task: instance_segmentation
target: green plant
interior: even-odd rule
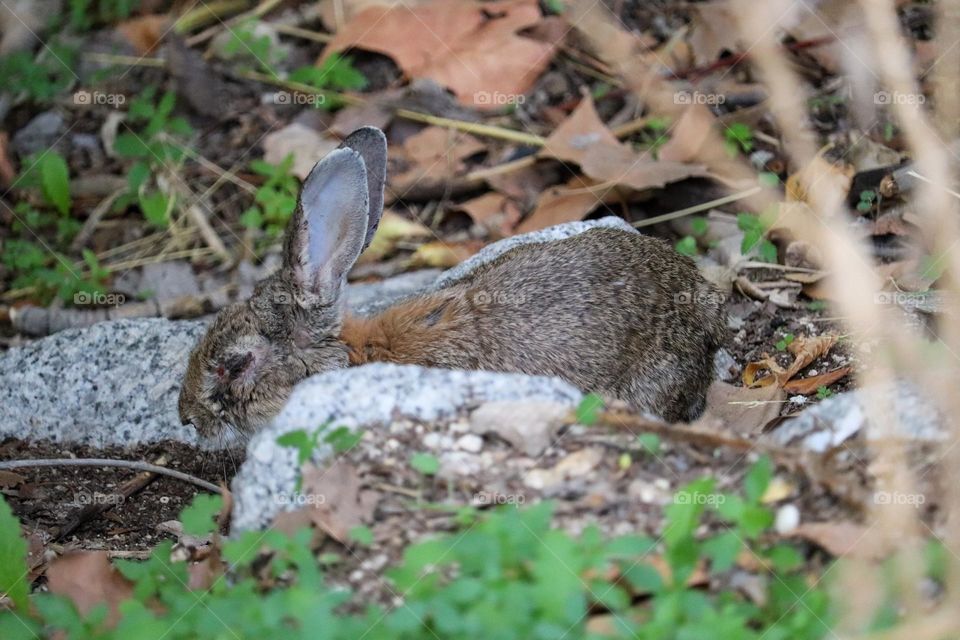
[[[412,455],[410,459],[410,464],[412,468],[427,476],[435,475],[439,471],[440,463],[436,456],[427,453],[419,452]]]
[[[88,30],[99,24],[111,24],[129,18],[133,11],[139,7],[140,0],[69,0],[69,24],[76,30]]]
[[[120,156],[134,161],[128,172],[129,194],[117,200],[116,209],[122,209],[137,203],[145,218],[152,226],[165,227],[169,221],[169,215],[175,205],[174,196],[166,193],[153,184],[151,178],[158,169],[167,169],[183,160],[185,153],[181,139],[189,137],[194,132],[185,119],[172,116],[176,101],[175,93],[168,91],[158,98],[156,87],[148,87],[130,102],[125,125],[126,130],[116,136],[114,151]]]
[[[257,35],[255,30],[257,23],[256,18],[251,18],[230,29],[230,39],[224,47],[224,52],[228,58],[238,58],[242,60],[253,61],[256,67],[271,75],[275,74],[274,66],[285,58],[285,51],[273,46],[273,42],[269,35]]]
[[[0,78],[3,78],[5,92],[15,95],[23,94],[35,102],[45,103],[50,101],[59,94],[67,90],[75,82],[78,51],[74,46],[61,43],[53,39],[36,55],[28,51],[16,52],[0,57]]]
[[[724,129],[724,145],[726,150],[729,155],[734,156],[741,152],[748,153],[754,148],[754,137],[752,129],[748,125],[741,123],[734,123]]]
[[[856,208],[859,212],[864,213],[870,212],[874,207],[875,204],[879,204],[878,194],[875,191],[867,189],[860,192],[859,199]]]
[[[340,554],[326,554],[318,560],[310,549],[311,530],[288,535],[275,531],[242,533],[229,540],[214,539],[213,555],[229,570],[206,589],[190,591],[187,563],[173,561],[170,541],[158,545],[146,561],[116,560],[115,566],[132,587],[132,596],[120,605],[116,626],[107,625],[105,606],[81,616],[67,598],[37,592],[27,607],[25,589],[11,594],[16,611],[0,613],[0,636],[12,640],[63,635],[74,640],[124,640],[161,637],[172,640],[208,637],[237,639],[273,637],[281,633],[292,640],[310,638],[396,640],[543,638],[581,640],[600,637],[587,627],[593,610],[606,610],[610,623],[602,638],[647,640],[719,637],[734,640],[780,639],[811,640],[828,635],[834,616],[823,587],[806,584],[800,555],[792,546],[764,544],[762,535],[773,516],[760,502],[773,471],[768,460],[762,459],[746,474],[743,495],[716,493],[712,479],[697,480],[677,492],[667,509],[661,539],[631,534],[607,539],[592,525],[576,537],[551,526],[554,506],[547,501],[528,508],[504,507],[481,514],[468,506],[457,516],[463,530],[414,543],[386,574],[402,603],[387,610],[376,604],[346,606],[352,594],[327,584],[321,567],[342,562]],[[723,579],[745,547],[766,561],[762,605],[748,599]],[[0,578],[24,575],[26,546],[19,536],[19,526],[0,503]],[[214,532],[221,498],[202,496],[180,516],[187,529],[196,536]],[[714,586],[709,590],[689,586],[686,579],[706,561]],[[348,535],[359,545],[373,544],[372,531],[356,526]],[[667,569],[658,568],[658,557],[666,561]],[[699,534],[706,526],[715,533]]]
[[[280,164],[274,165],[261,160],[253,161],[250,166],[254,172],[264,177],[265,181],[257,190],[254,196],[254,203],[240,217],[241,224],[248,228],[264,231],[269,242],[280,236],[296,206],[299,189],[299,182],[291,172],[293,156],[289,154]]]
[[[691,235],[685,236],[678,241],[675,246],[677,252],[683,255],[692,256],[698,254],[698,249],[697,238],[701,238],[706,235],[709,229],[709,224],[705,217],[699,216],[691,219]]]
[[[816,395],[818,399],[825,399],[830,397],[834,394],[830,389],[825,386],[821,386],[817,388]]]
[[[745,255],[757,247],[758,256],[761,260],[772,263],[777,263],[777,248],[766,236],[770,224],[765,216],[759,216],[748,213],[738,213],[737,218],[738,228],[745,233],[741,245],[741,252]]]
[[[786,351],[790,344],[794,341],[795,337],[793,333],[788,333],[775,344],[776,349],[781,352]]]
[[[595,424],[598,418],[598,414],[604,404],[602,397],[594,393],[590,393],[583,397],[575,411],[575,415],[578,423],[588,426]]]
[[[331,54],[321,66],[303,66],[290,73],[289,80],[315,90],[320,94],[311,103],[320,108],[331,110],[340,107],[343,102],[334,95],[323,93],[328,90],[341,91],[358,91],[363,89],[367,86],[368,82],[365,76],[353,66],[352,58],[338,54]]]

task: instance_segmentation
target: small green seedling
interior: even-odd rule
[[[793,333],[788,333],[775,344],[776,349],[781,352],[786,351],[790,344],[794,341],[795,337]]]

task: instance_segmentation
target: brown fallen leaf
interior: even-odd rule
[[[741,50],[740,37],[741,31],[731,3],[725,0],[700,3],[690,5],[691,15],[691,32],[688,39],[692,52],[694,64],[699,67],[706,66],[716,61],[724,52],[735,53]]]
[[[155,50],[164,36],[169,30],[171,23],[170,17],[166,15],[145,15],[122,22],[115,27],[117,31],[136,51],[140,55],[147,55]]]
[[[359,475],[355,467],[343,461],[336,461],[328,467],[323,468],[308,466],[303,469],[301,494],[311,500],[305,508],[316,526],[341,543],[346,543],[351,529],[371,520],[377,498],[375,493],[361,490],[361,483]]]
[[[17,172],[10,159],[9,150],[9,136],[6,131],[0,131],[0,186],[6,187],[12,184],[16,178]]]
[[[537,0],[502,0],[491,2],[437,0],[412,7],[402,3],[392,7],[372,6],[358,13],[339,30],[325,49],[320,64],[333,53],[356,47],[390,56],[409,78],[430,78],[451,90],[462,103],[484,109],[499,109],[527,92],[553,57],[555,45],[518,35],[520,31],[538,23],[542,18]]]
[[[511,235],[522,214],[518,206],[510,199],[499,193],[491,192],[459,204],[455,208],[464,211],[474,223],[486,230],[492,238],[497,239]]]
[[[705,416],[718,418],[728,430],[742,436],[756,435],[763,432],[765,427],[779,416],[785,396],[782,390],[773,385],[759,388],[751,388],[739,387],[716,380],[708,389]]]
[[[279,164],[289,155],[293,155],[292,173],[304,181],[316,163],[322,158],[339,146],[339,141],[324,136],[318,131],[303,124],[294,122],[281,129],[266,135],[263,140],[264,156],[265,161],[272,164]]]
[[[401,216],[391,209],[387,208],[383,212],[382,216],[374,236],[368,248],[363,252],[358,260],[358,264],[363,264],[380,261],[395,251],[398,243],[402,241],[433,236],[433,232],[420,222],[410,220]]]
[[[599,207],[604,206],[607,199],[614,190],[608,186],[598,186],[587,178],[575,177],[563,187],[553,187],[542,194],[533,212],[515,229],[515,233],[524,233],[541,229],[565,222],[578,221],[586,217],[590,212]]]
[[[604,150],[620,147],[620,142],[612,132],[602,121],[596,111],[592,97],[588,93],[581,100],[577,107],[564,122],[559,125],[546,140],[538,155],[581,165],[590,149],[597,148]]]
[[[832,188],[843,194],[848,194],[856,168],[846,162],[834,163],[825,159],[824,154],[828,147],[824,147],[809,164],[787,178],[785,186],[786,197],[788,201],[801,202],[809,202],[809,192],[813,186],[826,192]],[[833,186],[822,183],[828,180]]]
[[[665,187],[667,184],[695,177],[705,177],[709,175],[705,168],[700,165],[664,160],[657,160],[638,154],[623,146],[611,147],[594,146],[589,149],[581,163],[581,167],[586,175],[595,180],[629,187],[638,191]]]
[[[410,259],[410,266],[418,268],[428,267],[435,268],[449,268],[455,266],[473,255],[481,249],[485,243],[479,240],[470,240],[454,243],[437,240],[420,245]]]
[[[467,166],[464,159],[487,150],[484,144],[469,134],[438,126],[430,126],[406,139],[402,145],[391,150],[392,172],[388,172],[388,185],[396,197],[401,197],[421,180],[447,181],[465,172]]]
[[[820,387],[825,387],[838,381],[850,373],[851,367],[842,367],[835,370],[815,376],[788,381],[783,387],[784,391],[791,394],[811,395],[816,393]]]
[[[26,478],[16,473],[8,471],[0,471],[0,488],[12,488],[20,485],[26,482]]]
[[[820,357],[828,353],[840,337],[835,335],[826,335],[811,337],[796,337],[787,348],[794,356],[794,360],[789,367],[785,369],[780,366],[773,357],[766,357],[762,360],[750,363],[744,368],[742,379],[746,387],[765,387],[775,384],[779,387],[783,387],[799,372]],[[759,374],[764,372],[770,374],[760,378]]]
[[[133,584],[112,567],[106,552],[85,551],[65,555],[51,562],[46,573],[49,591],[55,594],[64,596],[71,600],[81,614],[85,615],[98,605],[107,604],[109,611],[106,622],[110,626],[115,625],[120,617],[118,605],[133,595]]]

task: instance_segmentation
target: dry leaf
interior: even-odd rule
[[[344,461],[337,461],[325,468],[308,466],[303,469],[301,494],[312,499],[311,504],[305,508],[316,526],[341,543],[346,543],[351,529],[371,520],[376,501],[376,495],[370,492],[361,491],[361,483],[356,468]]]
[[[59,558],[50,563],[46,573],[49,591],[55,594],[64,596],[71,600],[81,614],[87,614],[97,605],[106,604],[109,609],[107,624],[112,627],[119,619],[118,605],[133,595],[133,584],[113,568],[106,552],[90,552],[73,553]]]
[[[691,15],[691,32],[688,39],[696,66],[706,66],[714,62],[725,52],[735,53],[742,49],[739,41],[740,29],[733,8],[728,1],[720,1],[700,3],[690,5]]]
[[[812,186],[825,192],[835,189],[844,194],[848,194],[856,168],[846,163],[833,163],[825,159],[822,150],[813,160],[799,171],[788,177],[785,187],[787,201],[804,202],[809,202],[809,192]]]
[[[511,235],[521,216],[521,211],[513,201],[499,193],[491,192],[457,205],[456,209],[464,211],[474,223],[486,230],[495,239],[501,238]]]
[[[620,147],[620,143],[616,137],[599,118],[591,96],[585,95],[571,115],[551,133],[539,153],[540,157],[548,157],[581,165],[590,149],[597,148],[604,150]]]
[[[412,221],[405,218],[388,208],[384,210],[379,225],[371,242],[367,249],[363,252],[358,260],[359,264],[374,262],[381,260],[395,251],[397,244],[402,241],[416,238],[433,237],[433,232],[421,223],[416,221]]]
[[[304,181],[316,163],[339,146],[339,141],[325,137],[317,131],[305,125],[295,122],[279,130],[269,134],[263,139],[264,160],[272,164],[280,164],[288,155],[293,154],[292,173]]]
[[[820,357],[827,354],[840,337],[835,335],[825,335],[813,337],[797,337],[786,347],[795,358],[787,370],[780,367],[774,358],[768,356],[762,360],[750,363],[745,367],[742,376],[744,384],[749,387],[765,387],[775,384],[779,387],[783,387],[798,373]],[[769,372],[767,376],[759,378],[761,372]]]
[[[501,108],[526,93],[549,63],[555,50],[553,45],[517,35],[519,31],[538,23],[542,17],[536,0],[503,0],[483,3],[465,0],[454,2],[438,0],[411,7],[403,3],[392,7],[372,6],[357,14],[339,30],[324,51],[321,63],[332,53],[356,47],[390,56],[409,78],[429,78],[450,89],[462,103],[480,108]]]
[[[159,46],[161,40],[169,30],[171,23],[169,16],[165,15],[146,15],[125,21],[117,25],[116,29],[131,45],[141,57],[150,53]]]
[[[390,150],[394,170],[388,173],[389,188],[400,197],[422,180],[445,181],[463,173],[467,167],[464,159],[487,150],[485,145],[469,134],[437,126],[430,126],[406,139],[402,146]]]
[[[8,471],[0,471],[0,488],[12,488],[20,485],[26,482],[26,478],[16,473]]]
[[[820,387],[825,387],[830,385],[841,379],[850,373],[851,367],[843,367],[824,374],[790,381],[785,384],[783,388],[787,393],[794,394],[810,395],[816,393]]]
[[[451,243],[438,240],[424,244],[417,248],[410,260],[410,267],[416,267],[449,268],[455,266],[480,250],[484,245],[483,241],[473,240]]]
[[[655,160],[642,156],[623,146],[611,147],[602,147],[596,146],[589,149],[581,163],[581,167],[586,175],[595,180],[626,186],[639,191],[663,187],[670,183],[693,177],[703,177],[709,175],[703,166],[664,160]]]
[[[753,389],[735,386],[716,380],[709,388],[707,394],[707,403],[705,415],[718,418],[727,429],[742,436],[754,435],[762,432],[767,424],[779,417],[784,397],[783,392],[775,386]]]
[[[575,177],[563,187],[555,187],[543,192],[534,211],[515,229],[516,233],[524,233],[549,227],[561,223],[581,220],[598,207],[603,205],[607,197],[613,190],[609,187],[600,187],[596,190],[592,189],[593,183],[586,179]]]

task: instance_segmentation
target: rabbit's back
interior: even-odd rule
[[[724,327],[722,303],[716,290],[701,277],[693,263],[661,240],[621,230],[601,228],[559,241],[515,247],[438,292],[401,304],[366,326],[366,336],[350,335],[353,326],[345,329],[347,342],[371,342],[369,331],[390,343],[385,349],[354,360],[383,359],[452,368],[482,369],[558,376],[585,390],[609,394],[670,420],[688,420],[700,414],[713,370],[712,358],[721,341]]]

